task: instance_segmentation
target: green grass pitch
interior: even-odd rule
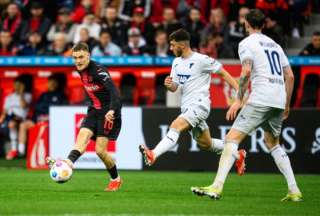
[[[30,171],[20,168],[0,168],[0,216],[13,215],[63,215],[67,216],[80,215],[84,216],[109,215],[218,215],[320,215],[320,176],[314,175],[297,175],[297,179],[304,194],[304,201],[300,203],[283,203],[279,201],[286,193],[286,184],[281,175],[271,174],[247,174],[241,177],[233,174],[228,178],[222,199],[217,202],[206,197],[199,197],[192,194],[189,186],[206,185],[212,181],[214,174],[206,172],[181,172],[119,171],[125,183],[120,191],[110,193],[102,191],[107,183],[107,173],[103,171],[86,171],[76,170],[70,182],[63,184],[57,184],[50,179],[48,171]]]

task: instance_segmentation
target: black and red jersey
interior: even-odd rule
[[[111,77],[107,70],[103,66],[98,64],[94,61],[91,60],[87,68],[81,71],[78,71],[81,77],[82,82],[91,102],[90,106],[98,110],[113,110],[118,111],[121,107],[121,103],[119,93],[111,78]]]

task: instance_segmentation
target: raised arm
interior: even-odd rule
[[[283,68],[285,83],[286,92],[287,96],[286,101],[286,106],[284,114],[283,119],[287,119],[289,115],[291,99],[293,90],[294,82],[294,76],[291,68],[289,65],[284,67]]]

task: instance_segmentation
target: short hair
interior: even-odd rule
[[[90,52],[89,49],[88,45],[87,44],[83,42],[78,42],[80,43],[75,44],[72,49],[73,52],[83,51]]]
[[[265,15],[260,10],[256,9],[252,9],[246,14],[245,18],[249,24],[253,29],[262,29],[265,22]]]
[[[100,37],[102,34],[108,34],[111,38],[111,32],[109,30],[105,29],[103,30],[101,30],[99,34]]]
[[[320,31],[315,31],[314,33],[313,31],[313,36],[320,36]]]
[[[173,41],[172,40],[179,42],[183,41],[187,41],[190,42],[190,34],[185,30],[181,28],[171,33],[169,37],[169,41]]]

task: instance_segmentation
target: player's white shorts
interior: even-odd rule
[[[178,116],[187,120],[190,125],[192,126],[191,133],[194,139],[198,139],[197,138],[202,132],[208,128],[209,128],[206,122],[206,120],[208,117],[210,113],[210,107],[209,110],[206,106],[199,104],[192,104],[187,107],[182,109],[182,113]]]
[[[282,109],[254,104],[246,104],[242,109],[231,127],[235,129],[244,133],[249,134],[256,129],[261,126],[263,130],[271,133],[275,137],[279,137],[280,135],[283,119],[282,121],[284,109]]]

